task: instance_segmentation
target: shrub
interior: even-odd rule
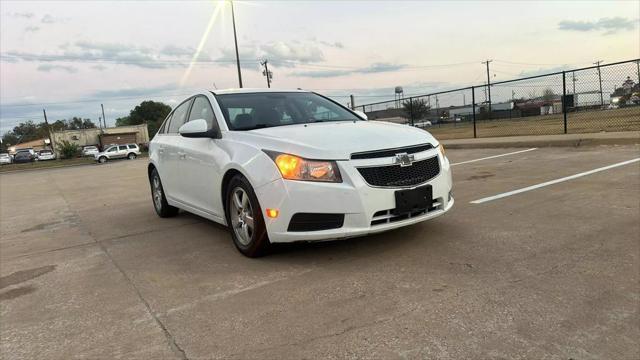
[[[80,148],[77,144],[73,143],[70,142],[66,140],[62,140],[61,142],[57,144],[57,148],[59,153],[61,157],[62,158],[66,159],[75,157],[79,154],[80,150]]]

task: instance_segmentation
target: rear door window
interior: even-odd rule
[[[121,145],[120,147],[119,145],[119,150],[121,151],[125,151],[127,150],[127,146],[125,145]]]

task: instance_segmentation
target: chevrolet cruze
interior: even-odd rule
[[[199,93],[188,98],[172,110],[151,142],[148,171],[154,208],[160,217],[175,216],[181,209],[228,226],[234,244],[242,254],[253,257],[262,255],[271,243],[341,239],[384,231],[421,222],[442,215],[453,206],[451,169],[443,148],[429,132],[408,126],[367,120],[366,115],[349,109],[319,94],[301,90],[241,89]]]

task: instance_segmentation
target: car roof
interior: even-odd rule
[[[289,92],[311,92],[307,90],[297,89],[283,89],[261,88],[232,88],[228,89],[215,90],[211,91],[216,95],[233,94],[260,93],[268,93]]]

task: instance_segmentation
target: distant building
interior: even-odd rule
[[[49,139],[37,139],[30,141],[21,143],[8,147],[8,152],[11,154],[15,154],[18,150],[27,149],[31,149],[35,151],[46,149],[51,149]]]
[[[615,89],[613,93],[610,94],[610,107],[618,107],[630,105],[639,104],[640,102],[640,84],[636,84],[630,77],[626,77],[628,78],[623,82],[622,86]]]
[[[52,133],[54,144],[57,144],[64,140],[74,143],[80,146],[94,145],[102,148],[107,145],[114,144],[119,144],[134,143],[144,145],[149,144],[149,136],[146,124],[117,127],[102,129],[98,128],[58,131]]]

